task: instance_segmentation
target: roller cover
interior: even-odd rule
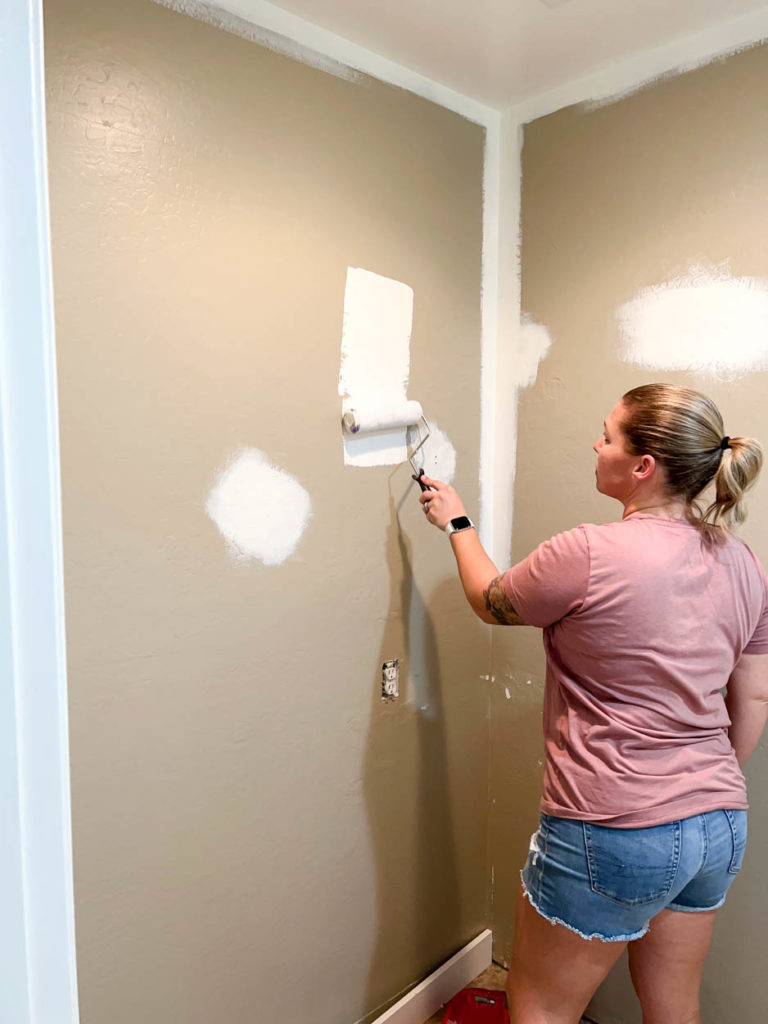
[[[361,405],[348,409],[344,414],[342,421],[345,429],[350,433],[355,434],[389,430],[406,427],[418,423],[423,414],[420,402],[403,400],[389,404],[371,405]]]

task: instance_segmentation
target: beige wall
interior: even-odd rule
[[[582,523],[618,519],[620,506],[594,492],[592,443],[600,435],[602,420],[625,390],[653,379],[688,385],[710,394],[721,407],[728,433],[753,435],[768,443],[768,409],[765,402],[766,374],[759,371],[719,380],[710,375],[642,369],[620,361],[615,310],[642,290],[686,272],[692,264],[717,266],[728,260],[732,274],[767,279],[768,167],[765,97],[768,87],[768,48],[760,47],[682,76],[663,80],[623,100],[595,109],[571,107],[527,125],[524,133],[522,209],[522,279],[524,312],[549,328],[554,343],[533,387],[520,394],[513,556],[517,561],[550,535]],[[540,634],[533,630],[495,630],[493,645],[494,702],[493,706],[491,852],[495,881],[493,921],[497,957],[507,957],[514,899],[531,832],[536,829],[541,773],[540,709],[544,676]],[[765,1019],[761,936],[768,911],[768,894],[760,876],[768,850],[768,824],[763,813],[768,763],[765,749],[757,751],[747,769],[752,805],[747,863],[719,917],[703,988],[704,1021],[758,1024]],[[622,960],[592,1004],[592,1015],[603,1024],[635,1024],[640,1021]],[[751,519],[742,534],[768,565],[768,519],[765,482],[751,495]]]
[[[77,941],[82,1024],[149,1024],[271,1021],[352,1024],[386,1004],[481,930],[487,920],[485,865],[487,833],[488,633],[463,603],[445,538],[424,524],[407,467],[360,470],[342,466],[337,385],[346,269],[356,265],[405,282],[416,291],[410,393],[447,430],[458,452],[457,488],[477,508],[483,129],[397,88],[331,76],[143,0],[45,0],[49,141],[60,397]],[[203,506],[217,472],[240,446],[256,446],[297,477],[311,495],[314,515],[295,555],[280,567],[236,566]],[[380,662],[394,656],[405,666],[400,703],[381,705]]]

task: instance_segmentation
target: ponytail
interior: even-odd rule
[[[761,470],[763,459],[762,447],[755,439],[746,437],[729,438],[728,446],[723,450],[714,478],[715,498],[701,515],[701,522],[730,529],[743,523],[746,518],[746,508],[743,500],[745,492],[754,484]]]
[[[634,455],[651,454],[665,469],[668,496],[682,499],[686,506],[688,520],[700,529],[706,541],[721,537],[721,529],[729,530],[746,520],[744,494],[756,481],[762,466],[763,452],[759,442],[749,437],[725,437],[722,417],[715,403],[699,392],[669,384],[650,384],[633,389],[622,396],[626,414],[622,426],[627,450]],[[703,512],[699,499],[705,488],[714,481],[715,498]]]

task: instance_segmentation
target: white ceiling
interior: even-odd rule
[[[507,107],[602,69],[631,56],[760,11],[768,11],[766,0],[473,0],[279,0],[278,7],[420,73],[467,96],[497,108]],[[240,11],[248,9],[248,0],[239,0]]]

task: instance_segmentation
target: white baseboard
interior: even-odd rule
[[[376,1019],[372,1024],[422,1024],[459,991],[469,985],[475,977],[492,963],[492,932],[486,929],[410,991],[387,1011]]]

